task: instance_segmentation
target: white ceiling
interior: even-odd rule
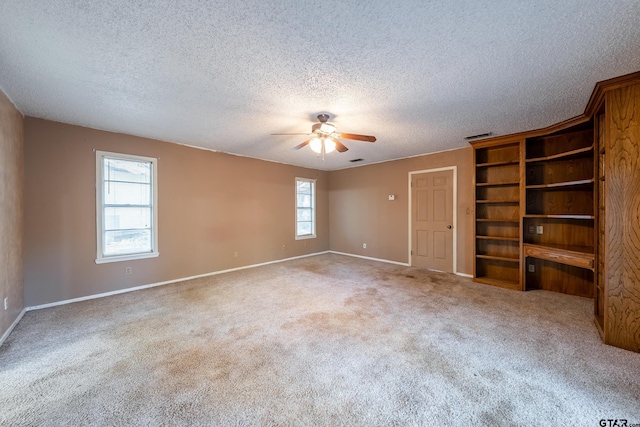
[[[365,164],[467,146],[462,137],[491,131],[497,135],[544,127],[581,114],[597,81],[640,70],[640,0],[438,0],[327,0],[323,1],[267,0],[135,0],[1,0],[0,5],[0,87],[25,115],[185,144],[318,169],[334,170],[351,166],[350,159],[363,158]],[[339,131],[376,135],[376,144],[345,140],[349,152],[328,154],[324,162],[306,148],[295,152],[290,148],[305,140],[305,136],[270,136],[274,133],[309,131],[317,113],[328,112]]]

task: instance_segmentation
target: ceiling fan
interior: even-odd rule
[[[344,152],[349,149],[337,138],[370,142],[372,143],[376,141],[376,137],[372,136],[337,132],[336,126],[328,122],[329,114],[319,114],[317,117],[319,122],[312,125],[312,129],[311,133],[280,133],[271,135],[312,135],[311,138],[292,148],[297,150],[309,145],[313,151],[324,157],[324,153],[329,153],[335,151]]]

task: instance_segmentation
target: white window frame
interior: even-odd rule
[[[158,246],[158,202],[157,159],[155,158],[96,150],[96,217],[97,247],[96,264],[151,258],[159,257]],[[103,217],[104,198],[103,193],[104,186],[103,163],[104,158],[128,160],[147,162],[151,163],[152,220],[151,228],[152,248],[151,252],[136,253],[123,255],[113,255],[105,256],[103,252],[103,240],[105,224]]]
[[[295,239],[298,240],[309,239],[316,238],[316,184],[317,179],[312,179],[296,177],[294,189],[295,193]],[[311,193],[312,226],[312,230],[311,234],[298,235],[298,221],[297,217],[298,205],[297,201],[298,197],[298,192],[297,190],[299,181],[302,181],[311,183],[312,195]]]

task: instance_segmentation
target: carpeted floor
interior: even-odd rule
[[[543,291],[515,292],[474,283],[468,278],[328,254],[27,313],[0,350],[0,425],[22,426],[41,425],[304,425],[385,426],[389,425],[598,426],[601,419],[627,419],[629,424],[640,423],[640,355],[602,344],[592,321],[592,300]]]

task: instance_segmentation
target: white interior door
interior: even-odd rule
[[[428,172],[412,175],[411,183],[412,211],[411,225],[412,229],[411,262],[413,266],[453,273],[454,255],[453,235],[454,219],[453,211],[454,183],[454,175],[453,170],[442,170],[440,171]]]

